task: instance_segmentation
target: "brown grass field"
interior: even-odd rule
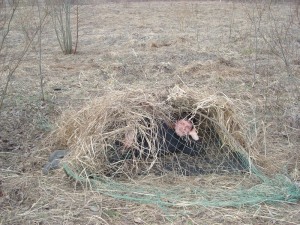
[[[65,176],[62,170],[57,170],[46,176],[41,171],[52,149],[47,146],[47,137],[61,114],[68,109],[79,109],[93,99],[116,90],[152,89],[156,92],[164,91],[177,85],[187,88],[193,88],[200,92],[222,93],[236,102],[241,102],[245,107],[240,109],[251,128],[252,136],[249,145],[254,146],[258,154],[259,167],[270,176],[278,173],[283,174],[298,185],[300,181],[300,90],[300,15],[297,4],[282,1],[268,5],[265,0],[257,4],[235,1],[193,1],[175,2],[169,1],[121,2],[95,2],[79,6],[79,38],[77,54],[64,55],[59,47],[50,18],[47,18],[42,35],[42,72],[45,78],[44,85],[46,100],[41,102],[38,54],[38,43],[36,38],[11,78],[0,115],[0,224],[62,224],[66,225],[85,224],[300,224],[300,203],[259,204],[237,208],[225,207],[187,207],[179,210],[175,207],[165,210],[153,204],[140,204],[108,197],[97,192],[84,188]],[[8,61],[18,54],[27,40],[24,29],[28,31],[29,37],[34,30],[37,11],[35,7],[22,6],[13,23],[6,44],[6,50],[0,52],[1,61],[7,53],[6,62],[1,64],[0,85],[1,93],[6,81]],[[190,183],[201,185],[201,177],[182,177],[175,178],[180,182]],[[221,176],[205,177],[206,186],[212,189]],[[157,182],[155,177],[149,176],[146,180],[137,182],[152,183],[157,186],[168,185]],[[229,188],[242,181],[238,177],[227,184]],[[73,23],[75,28],[75,6],[72,10]]]

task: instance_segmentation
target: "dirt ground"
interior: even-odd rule
[[[77,54],[65,55],[61,52],[50,18],[48,18],[42,34],[42,72],[45,77],[44,85],[46,100],[41,102],[37,39],[33,44],[12,77],[0,116],[0,224],[182,224],[300,224],[300,203],[289,204],[282,202],[275,205],[262,203],[258,205],[236,208],[211,208],[201,207],[189,208],[179,211],[175,208],[165,210],[152,204],[141,204],[115,199],[84,189],[57,171],[47,176],[42,175],[41,168],[47,160],[50,150],[45,145],[49,133],[55,125],[55,121],[64,110],[71,108],[80,108],[93,98],[115,90],[119,90],[153,88],[157,91],[164,91],[176,85],[214,93],[222,93],[238,102],[243,102],[245,107],[241,109],[253,133],[251,143],[259,154],[259,166],[268,174],[282,173],[294,182],[300,182],[300,161],[299,157],[300,141],[300,96],[299,92],[300,66],[300,22],[295,5],[291,3],[257,4],[245,4],[237,2],[202,1],[180,2],[106,2],[96,4],[94,0],[94,4],[79,5],[79,38]],[[15,23],[8,37],[8,51],[17,54],[25,35],[19,23]],[[2,68],[0,88],[3,90],[7,75],[4,64]],[[18,16],[16,21],[25,21],[27,17]],[[28,12],[35,9],[23,7]],[[182,178],[185,181],[198,178]],[[72,13],[74,23],[76,18]]]

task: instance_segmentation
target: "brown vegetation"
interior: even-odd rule
[[[79,6],[79,40],[76,55],[62,55],[51,22],[46,20],[42,35],[42,72],[44,76],[45,101],[40,101],[40,85],[37,49],[30,47],[21,62],[11,75],[0,117],[0,224],[144,224],[214,224],[300,224],[299,203],[270,205],[264,203],[250,207],[230,208],[184,207],[184,213],[173,207],[164,212],[156,205],[134,203],[105,196],[71,180],[60,169],[47,176],[41,175],[41,169],[50,153],[58,143],[49,142],[48,135],[56,126],[60,117],[65,117],[64,121],[80,121],[69,131],[63,126],[58,140],[61,146],[75,146],[78,139],[65,134],[74,134],[74,127],[82,129],[76,135],[84,135],[82,143],[89,143],[85,138],[89,128],[99,131],[95,138],[101,137],[102,127],[97,123],[85,123],[84,110],[93,107],[89,113],[94,122],[102,118],[101,110],[109,116],[121,109],[120,122],[120,136],[124,135],[124,123],[121,119],[125,113],[127,122],[130,106],[122,104],[123,98],[117,93],[143,93],[147,90],[168,90],[177,85],[186,90],[193,89],[200,97],[210,93],[231,99],[233,106],[239,106],[236,110],[249,131],[246,135],[246,149],[255,149],[250,154],[258,163],[259,167],[270,176],[277,173],[283,174],[292,182],[299,182],[299,138],[299,73],[299,21],[297,5],[290,3],[267,4],[263,1],[254,3],[216,2],[127,2],[113,2]],[[177,176],[158,178],[150,174],[142,179],[131,180],[136,184],[155,184],[156,188],[185,183],[194,186],[204,186],[212,190],[220,185],[230,190],[241,183],[251,186],[244,176],[205,175],[193,177]],[[27,42],[28,36],[19,23],[13,22],[5,47],[5,51],[1,51],[1,57],[7,53],[6,60],[14,59]],[[14,64],[1,61],[0,88],[5,88],[8,73]],[[168,93],[157,91],[154,96],[146,94],[155,104],[161,102],[159,95],[167,97]],[[157,111],[169,119],[169,105],[165,105]],[[21,6],[35,16],[37,11],[34,7],[28,8]],[[102,98],[117,95],[115,103]],[[105,121],[115,123],[116,114],[111,118],[107,116]],[[117,111],[106,111],[108,106],[118,107]],[[73,13],[71,19],[75,22],[77,17]],[[98,162],[89,160],[94,166]],[[65,112],[75,112],[68,116]],[[31,46],[38,45],[34,40]],[[189,193],[189,185],[185,191]]]

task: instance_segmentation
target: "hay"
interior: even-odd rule
[[[230,171],[234,168],[238,170],[249,170],[250,161],[247,157],[250,150],[247,145],[244,128],[235,111],[235,106],[232,101],[223,95],[210,95],[206,93],[200,93],[190,90],[185,90],[177,86],[164,93],[158,93],[154,90],[135,90],[114,92],[92,101],[79,111],[71,111],[64,113],[58,123],[58,128],[51,134],[51,141],[58,148],[69,149],[71,153],[65,160],[69,166],[79,173],[88,177],[93,176],[120,176],[132,177],[138,174],[147,174],[154,171],[167,169],[185,174],[205,173]],[[192,120],[202,140],[200,148],[203,153],[198,157],[192,157],[176,154],[163,156],[159,156],[159,127],[162,122],[169,124],[173,123],[180,118],[186,118]],[[122,143],[128,133],[133,134],[133,149],[139,149],[139,155],[135,155],[132,151],[123,148]],[[235,165],[229,165],[234,161]],[[176,166],[174,161],[178,162]]]
[[[113,198],[136,202],[140,204],[154,204],[162,208],[169,207],[183,208],[199,206],[212,207],[240,207],[246,205],[253,205],[262,203],[295,202],[300,199],[300,188],[283,175],[273,178],[269,178],[259,171],[252,163],[255,153],[247,144],[247,129],[237,113],[236,106],[231,100],[222,94],[212,95],[196,92],[189,89],[185,90],[176,86],[168,92],[158,93],[152,90],[132,90],[124,92],[114,92],[89,102],[82,110],[65,112],[58,123],[57,129],[53,131],[49,140],[54,144],[54,148],[64,148],[69,150],[70,154],[64,159],[63,167],[66,174],[84,187]],[[180,118],[186,118],[192,120],[201,140],[201,145],[197,146],[201,154],[193,157],[182,154],[161,154],[159,131],[162,122],[171,123]],[[122,143],[128,133],[133,135],[133,146],[129,149],[125,149]],[[148,182],[150,177],[155,177],[156,183]],[[183,175],[193,175],[182,181]],[[139,154],[133,153],[137,148]],[[194,174],[198,177],[193,180]]]

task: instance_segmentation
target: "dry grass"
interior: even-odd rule
[[[42,176],[36,173],[29,173],[17,174],[10,172],[2,172],[1,179],[6,180],[2,187],[5,191],[6,195],[1,201],[1,224],[31,224],[35,223],[56,224],[125,224],[141,223],[150,224],[162,224],[171,223],[175,224],[190,223],[194,224],[209,223],[238,223],[241,221],[246,224],[263,224],[267,223],[292,224],[297,224],[299,217],[299,208],[294,205],[281,203],[275,206],[263,204],[251,207],[243,207],[239,209],[226,208],[186,207],[185,211],[178,215],[176,209],[163,210],[157,206],[138,204],[126,201],[116,200],[112,198],[101,195],[96,192],[83,190],[80,185],[76,185],[65,177],[63,183],[60,172],[49,177]],[[181,177],[182,182],[188,182],[201,185],[202,177],[197,178]],[[219,183],[222,177],[219,176],[210,178],[211,188],[215,187],[215,182]],[[236,182],[240,182],[240,178],[232,179],[231,184],[227,183],[227,187],[231,185],[234,187]],[[157,182],[155,177],[149,177],[147,182]]]
[[[299,182],[299,162],[298,151],[300,147],[299,136],[299,93],[295,88],[299,83],[298,42],[294,39],[293,52],[289,55],[294,77],[288,77],[282,60],[274,56],[261,39],[259,43],[259,55],[257,63],[257,80],[253,83],[253,70],[255,50],[252,25],[244,14],[254,5],[248,4],[221,2],[178,2],[108,3],[80,6],[80,34],[78,54],[70,56],[62,55],[50,24],[46,26],[43,35],[43,72],[45,76],[45,86],[48,100],[43,103],[39,101],[39,80],[37,76],[37,55],[34,48],[29,52],[20,68],[16,72],[10,85],[5,107],[1,112],[0,129],[0,224],[185,224],[300,224],[299,203],[271,205],[262,204],[251,207],[231,208],[208,208],[202,207],[186,208],[184,213],[172,208],[165,211],[154,205],[144,205],[110,198],[86,189],[70,180],[59,170],[48,176],[41,175],[41,168],[46,161],[50,150],[42,147],[42,143],[56,119],[71,106],[77,112],[92,99],[106,95],[113,91],[156,89],[167,90],[177,84],[190,88],[195,88],[198,94],[207,97],[205,93],[223,93],[233,100],[233,106],[242,106],[238,111],[250,129],[246,137],[248,148],[257,150],[252,156],[258,161],[261,168],[270,175],[280,172]],[[221,184],[232,188],[243,179],[239,176],[230,180],[223,176],[203,176],[195,177],[173,176],[157,178],[149,175],[142,180],[136,180],[136,184],[153,183],[163,188],[166,184],[184,183],[194,185],[204,185],[213,190],[215,186]],[[275,14],[283,23],[291,12],[291,7],[287,4],[273,7]],[[24,35],[20,29],[14,29],[9,39],[11,49]],[[271,28],[269,21],[262,21],[262,30]],[[1,85],[5,80],[5,74],[1,74]],[[102,129],[99,125],[90,129]],[[168,117],[170,113],[163,113]],[[295,33],[300,31],[294,28]]]
[[[223,162],[235,152],[239,152],[247,157],[254,157],[254,152],[249,147],[246,137],[247,129],[238,118],[233,102],[223,95],[210,95],[206,93],[199,93],[190,89],[185,90],[176,86],[171,89],[159,92],[155,89],[151,90],[135,90],[117,91],[91,101],[83,108],[78,111],[71,110],[63,113],[56,128],[47,140],[53,149],[68,149],[70,152],[65,160],[74,170],[81,174],[88,176],[95,174],[102,176],[106,174],[115,174],[132,177],[133,174],[150,171],[153,166],[161,161],[159,156],[161,147],[159,130],[162,123],[173,124],[180,118],[186,118],[193,121],[195,128],[200,136],[203,148],[203,157],[210,157],[214,162],[221,158]],[[116,144],[124,142],[125,138],[130,132],[133,142],[130,150]],[[127,160],[123,157],[113,160],[120,155],[134,155]],[[135,156],[132,149],[139,149],[139,155]],[[222,165],[216,165],[215,172]]]

